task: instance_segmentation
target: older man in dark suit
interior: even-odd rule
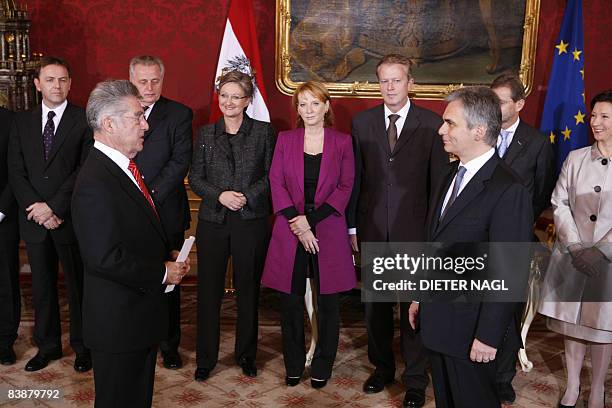
[[[449,159],[436,132],[442,121],[437,114],[414,105],[408,97],[414,82],[411,72],[411,60],[400,55],[390,54],[381,59],[377,66],[377,74],[384,103],[356,115],[352,122],[356,168],[354,190],[347,212],[348,226],[357,230],[350,230],[353,249],[357,251],[357,237],[363,242],[417,242],[425,240],[425,225],[430,189],[441,168]],[[395,372],[395,361],[392,349],[392,342],[394,335],[394,303],[366,303],[365,308],[368,337],[368,357],[376,369],[363,386],[365,393],[377,393],[394,380]],[[426,358],[420,337],[408,326],[406,315],[408,304],[400,304],[402,356],[406,366],[402,376],[407,388],[403,405],[407,407],[420,407],[425,403],[425,389],[429,381],[426,371]]]
[[[11,130],[8,159],[10,185],[18,202],[20,231],[24,240],[32,273],[32,291],[35,316],[34,337],[38,352],[25,366],[26,371],[35,371],[46,367],[50,361],[62,357],[61,333],[57,287],[58,261],[61,262],[69,297],[70,321],[70,343],[76,354],[74,369],[80,372],[91,370],[90,352],[83,346],[81,312],[83,267],[71,220],[70,200],[77,173],[91,146],[92,140],[83,109],[69,103],[67,99],[71,84],[70,71],[66,62],[56,57],[43,57],[40,62],[34,82],[37,89],[42,95],[42,104],[29,111],[16,114]]]
[[[492,82],[491,88],[500,99],[502,115],[502,124],[496,147],[499,155],[523,181],[531,196],[534,220],[538,218],[543,211],[550,206],[550,198],[556,182],[554,153],[548,138],[520,119],[519,115],[525,104],[525,95],[523,83],[514,75],[510,74],[502,74]],[[512,385],[512,381],[516,373],[516,366],[518,355],[518,351],[522,344],[520,333],[520,324],[524,307],[524,302],[518,305],[515,317],[509,327],[506,339],[497,357],[497,367],[498,373],[496,385],[501,402],[509,404],[514,402],[516,395]]]
[[[85,342],[92,351],[96,400],[95,407],[151,407],[158,342],[167,336],[167,304],[164,298],[164,292],[168,284],[178,284],[189,269],[189,264],[170,261],[179,254],[172,250],[161,223],[158,210],[133,158],[143,147],[144,132],[148,129],[138,91],[129,81],[107,81],[98,84],[91,94],[87,106],[87,119],[94,132],[94,147],[82,168],[75,185],[72,201],[73,221],[85,264],[83,314]]]
[[[129,70],[130,80],[138,89],[142,97],[141,102],[145,110],[145,115],[149,128],[145,133],[144,146],[134,159],[141,172],[158,210],[160,218],[173,250],[179,250],[183,243],[185,230],[189,229],[190,213],[184,179],[188,172],[192,151],[192,110],[184,105],[161,96],[165,71],[163,63],[159,58],[147,55],[135,57],[131,60]],[[182,368],[182,361],[178,352],[180,340],[180,287],[178,286],[166,295],[169,313],[169,328],[167,337],[160,344],[164,367],[171,369]]]
[[[19,238],[16,202],[8,181],[7,155],[8,151],[9,134],[12,118],[12,112],[0,107],[0,302],[1,306],[0,311],[0,364],[7,365],[14,364],[16,360],[13,345],[17,337],[17,333],[20,321],[20,304],[19,269],[18,250]]]
[[[494,148],[501,125],[501,111],[498,98],[488,87],[474,87],[457,90],[447,98],[448,104],[443,115],[444,123],[440,129],[445,150],[460,158],[449,166],[446,176],[434,191],[427,225],[428,241],[439,242],[449,246],[459,243],[510,242],[529,242],[531,237],[532,215],[530,196],[522,182],[498,156]],[[453,302],[441,300],[411,305],[409,314],[411,326],[415,327],[417,314],[420,308],[420,326],[424,345],[429,351],[437,407],[470,407],[497,408],[501,405],[495,389],[496,365],[494,361],[516,307],[514,302]]]

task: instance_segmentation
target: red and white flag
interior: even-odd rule
[[[218,79],[223,70],[238,70],[252,76],[255,71],[254,90],[252,101],[247,108],[247,114],[252,118],[263,121],[269,122],[270,118],[266,103],[267,98],[263,81],[261,62],[257,40],[255,20],[251,0],[231,0],[215,77],[215,90],[218,84]],[[214,122],[222,116],[218,104],[218,95],[215,91],[212,102],[210,121]]]

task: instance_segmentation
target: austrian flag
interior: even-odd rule
[[[254,93],[252,102],[247,109],[247,114],[252,118],[266,122],[270,121],[269,113],[266,104],[266,96],[262,73],[252,2],[251,0],[231,0],[215,76],[215,88],[223,71],[236,69],[250,75],[254,78]],[[214,92],[211,108],[210,122],[214,122],[222,116],[218,106],[218,95]]]

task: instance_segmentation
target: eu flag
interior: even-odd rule
[[[556,153],[557,161],[557,172],[559,172],[566,157],[571,150],[583,147],[588,144],[588,133],[584,87],[584,42],[582,12],[582,0],[568,0],[566,7],[560,32],[553,52],[554,58],[545,101],[543,114],[540,128],[543,133],[548,136]]]

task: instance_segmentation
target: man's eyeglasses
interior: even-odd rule
[[[138,122],[142,121],[142,120],[146,121],[146,118],[144,112],[137,115],[138,116],[126,115],[122,115],[122,117],[134,120]]]

